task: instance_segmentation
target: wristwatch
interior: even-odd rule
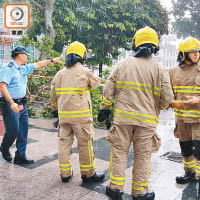
[[[55,62],[53,61],[55,60],[51,59],[51,63]]]

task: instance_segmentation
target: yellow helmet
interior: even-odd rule
[[[146,27],[138,30],[135,34],[133,40],[134,38],[135,48],[136,48],[141,45],[143,44],[147,44],[149,43],[154,44],[158,49],[158,36],[155,30],[147,26]]]
[[[182,41],[180,42],[178,51],[179,57],[181,53],[183,54],[180,59],[181,62],[185,60],[185,53],[190,52],[196,51],[200,51],[200,41],[197,39],[192,37],[188,37],[186,38]]]
[[[77,41],[76,41],[72,43],[68,46],[66,53],[66,56],[68,56],[68,55],[73,53],[78,55],[83,59],[85,60],[86,56],[87,49],[86,49],[85,45]]]

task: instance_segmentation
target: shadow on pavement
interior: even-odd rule
[[[194,182],[195,183],[190,183],[183,191],[181,200],[200,200],[200,194],[198,194],[198,183]]]

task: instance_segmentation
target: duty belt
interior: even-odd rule
[[[25,97],[17,99],[13,99],[14,102],[18,104],[26,104],[27,102],[27,98],[25,95]],[[0,103],[6,104],[5,103],[7,102],[4,97],[0,97]]]
[[[22,103],[23,104],[27,103],[27,97],[22,97],[24,98],[17,99],[13,99],[14,102],[18,104]]]

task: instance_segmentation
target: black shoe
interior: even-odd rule
[[[99,182],[103,180],[105,176],[105,174],[103,173],[96,173],[91,177],[87,177],[86,175],[82,175],[81,177],[83,182],[86,183],[95,182]]]
[[[68,181],[72,178],[73,174],[73,170],[71,175],[72,176],[70,176],[63,178],[61,174],[61,176],[62,182],[67,183],[65,182],[70,182]]]
[[[146,195],[137,195],[137,197],[132,196],[132,199],[135,200],[154,200],[155,196],[155,193],[153,192],[149,193],[144,194]]]
[[[69,182],[69,180],[70,180],[72,176],[67,177],[63,178],[61,175],[62,182],[67,183],[65,182]]]
[[[109,187],[107,185],[106,190],[107,197],[108,196],[113,200],[122,200],[122,198],[123,192],[119,192],[121,191],[118,189],[113,190]]]
[[[17,165],[24,164],[34,164],[34,160],[29,159],[25,157],[15,156],[14,160],[14,164],[19,164]]]
[[[6,161],[11,162],[12,161],[12,157],[9,150],[7,151],[4,150],[3,147],[0,146],[0,150],[2,154],[2,156]]]
[[[186,174],[183,176],[176,177],[176,182],[179,184],[184,184],[192,182],[195,182],[195,173],[193,172],[188,171],[184,173]]]

